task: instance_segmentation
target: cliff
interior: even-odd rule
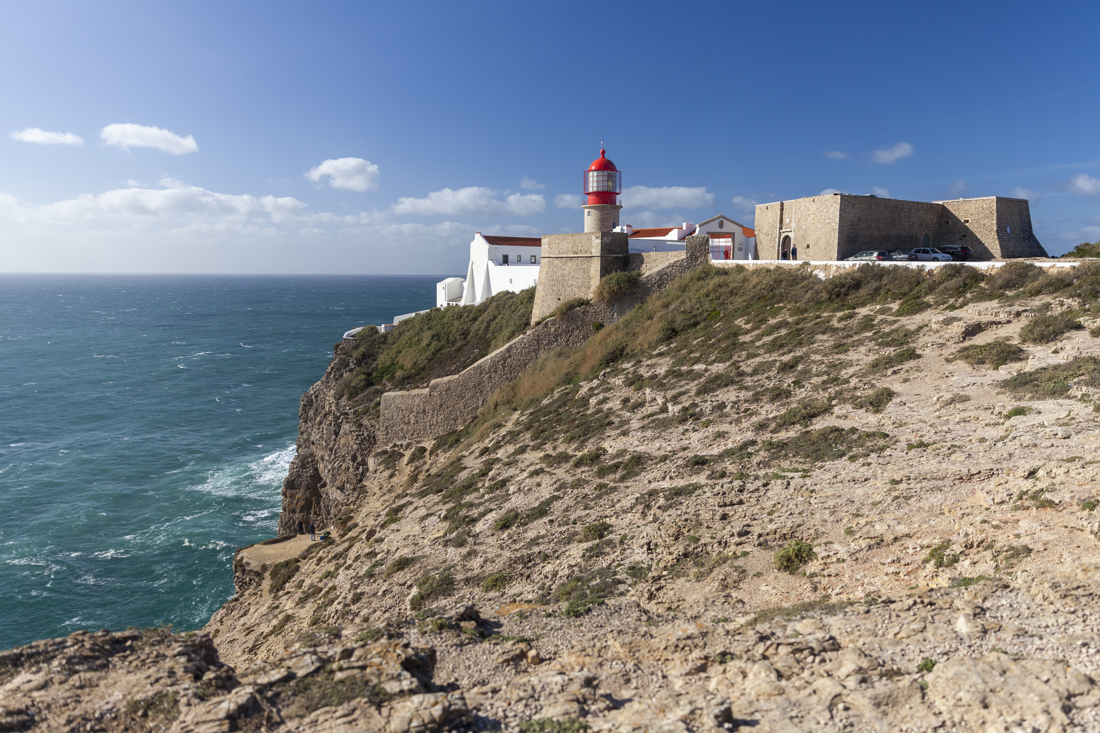
[[[308,516],[290,478],[286,516],[332,517],[332,539],[281,538],[237,551],[237,594],[204,629],[220,655],[197,665],[172,645],[206,644],[204,635],[172,638],[153,659],[119,643],[62,658],[57,650],[86,648],[80,638],[44,643],[54,656],[19,649],[0,660],[0,697],[12,730],[89,721],[106,729],[310,729],[622,731],[997,729],[1100,730],[1098,675],[1100,567],[1096,447],[1100,442],[1100,267],[1049,271],[1019,263],[989,274],[956,265],[931,274],[870,265],[823,280],[800,268],[701,270],[685,275],[573,348],[547,354],[499,389],[469,426],[431,441],[375,446],[378,397],[385,388],[423,385],[452,346],[477,360],[441,323],[424,322],[405,344],[445,344],[431,355],[405,353],[406,375],[392,368],[397,340],[341,346],[324,377],[303,399],[299,476],[317,474]],[[162,689],[178,702],[120,722],[115,669],[132,669],[145,700]],[[111,652],[110,661],[92,669],[77,660]],[[487,312],[471,309],[462,317],[478,323]],[[201,686],[212,669],[222,687]],[[171,677],[157,664],[181,667]]]

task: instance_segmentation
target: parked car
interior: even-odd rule
[[[909,258],[910,252],[906,250],[892,250],[888,252],[891,260],[899,261],[907,261]]]
[[[849,257],[845,258],[845,261],[882,261],[892,259],[887,251],[876,250],[874,251],[863,251]]]
[[[953,261],[952,256],[941,251],[936,248],[926,247],[920,247],[912,250],[907,258],[911,261],[915,260],[924,261]]]
[[[960,245],[945,245],[938,248],[943,252],[952,256],[953,259],[959,261],[964,261],[969,259],[973,254],[972,249],[966,246]]]

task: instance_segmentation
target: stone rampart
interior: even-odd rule
[[[603,232],[588,232],[543,236],[542,247],[540,272],[532,314],[532,324],[553,313],[562,303],[579,298],[590,298],[601,278],[612,272],[624,269],[628,259],[628,238],[625,233]]]
[[[992,197],[932,202],[920,202],[841,194],[834,194],[759,205],[756,210],[757,251],[764,259],[778,259],[793,246],[798,249],[798,259],[816,261],[841,260],[863,250],[908,250],[923,246],[965,245],[971,247],[977,260],[1048,256],[1033,233],[1028,202],[1022,199]]]
[[[858,196],[832,196],[840,200],[836,256],[820,258],[841,260],[864,250],[909,250],[923,246],[934,247],[938,241],[939,222],[942,206],[931,203]]]
[[[378,432],[378,447],[403,442],[423,442],[463,427],[476,417],[481,408],[497,388],[517,378],[522,371],[544,355],[558,349],[578,347],[593,335],[593,323],[606,325],[615,322],[630,309],[653,293],[663,289],[679,276],[709,261],[709,238],[704,236],[687,237],[685,253],[651,253],[660,255],[675,254],[675,258],[643,256],[632,260],[643,273],[647,263],[651,269],[641,277],[633,293],[615,304],[593,303],[536,324],[529,331],[478,361],[459,374],[432,380],[427,388],[382,394]],[[590,290],[576,297],[592,297]]]

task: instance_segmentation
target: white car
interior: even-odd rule
[[[925,247],[920,247],[910,251],[908,260],[933,261],[953,261],[953,256],[942,252],[935,248]]]

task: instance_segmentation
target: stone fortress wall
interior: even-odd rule
[[[517,378],[522,371],[544,355],[558,349],[578,347],[593,335],[593,323],[609,324],[615,322],[634,306],[666,287],[679,276],[709,262],[709,238],[704,236],[687,237],[685,252],[667,252],[626,254],[626,235],[568,234],[544,238],[544,253],[547,239],[557,239],[551,244],[559,254],[559,268],[546,268],[549,257],[544,258],[535,300],[536,308],[540,301],[557,303],[559,293],[563,302],[577,297],[591,298],[599,278],[596,274],[625,269],[637,271],[642,276],[633,293],[619,302],[609,305],[594,303],[572,310],[560,317],[542,320],[522,335],[478,361],[459,374],[432,380],[427,388],[382,394],[378,435],[378,447],[404,442],[423,442],[463,427],[472,421],[497,388]],[[612,256],[592,254],[596,242],[623,253]]]
[[[757,249],[763,259],[778,259],[785,237],[798,249],[798,259],[819,261],[844,259],[860,251],[871,249],[911,249],[922,246],[966,245],[974,249],[975,259],[1001,259],[1048,256],[1033,233],[1028,202],[1022,199],[994,197],[933,202],[918,202],[839,194],[832,194],[758,205],[756,211]]]
[[[612,272],[624,269],[628,253],[628,234],[607,231],[549,235],[542,237],[540,274],[532,314],[532,324],[550,315],[562,303],[578,298],[591,298],[600,279]]]

